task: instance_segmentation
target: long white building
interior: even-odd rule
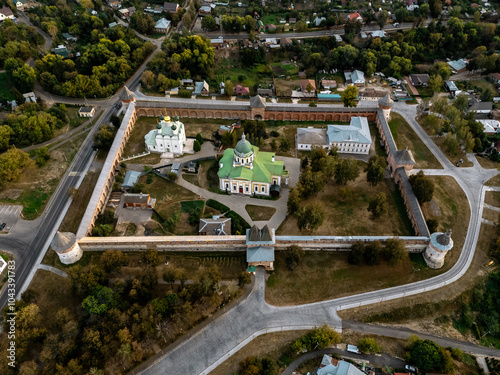
[[[368,121],[366,117],[352,117],[349,125],[328,125],[327,129],[309,128],[299,128],[297,131],[297,146],[298,150],[308,151],[315,147],[321,147],[329,149],[333,146],[337,147],[339,153],[364,154],[369,153],[372,142]]]
[[[185,128],[183,123],[179,121],[179,117],[175,116],[172,122],[169,116],[160,116],[160,122],[157,124],[156,129],[152,130],[146,134],[145,139],[146,148],[151,152],[163,153],[166,152],[172,153],[175,155],[180,155],[183,153],[183,149],[186,143]]]

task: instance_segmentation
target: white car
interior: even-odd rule
[[[410,365],[405,365],[405,370],[406,370],[412,373],[417,373],[417,372],[416,368]]]

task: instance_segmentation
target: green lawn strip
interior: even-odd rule
[[[182,201],[181,204],[181,212],[186,213],[188,213],[195,209],[198,209],[203,210],[205,203],[205,201],[201,200],[195,200],[191,201]]]

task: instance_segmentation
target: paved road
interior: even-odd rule
[[[76,186],[83,178],[90,163],[95,154],[92,148],[93,142],[93,136],[100,126],[104,123],[108,121],[112,113],[113,108],[109,107],[90,132],[79,151],[78,151],[49,201],[44,212],[38,220],[33,222],[30,229],[34,236],[33,240],[27,243],[17,238],[0,238],[0,249],[9,249],[14,250],[16,263],[16,292],[18,296],[27,288],[51,241],[71,202],[71,198],[68,194],[68,190],[72,187]],[[7,295],[5,287],[0,294],[0,309],[7,303]]]
[[[451,176],[460,184],[468,199],[471,212],[467,233],[459,259],[452,269],[441,275],[414,283],[306,305],[286,307],[277,307],[269,305],[264,301],[264,289],[263,274],[258,272],[256,286],[260,289],[252,297],[206,328],[202,334],[197,334],[162,357],[148,363],[133,373],[150,374],[160,374],[177,372],[199,374],[206,374],[255,337],[271,330],[281,330],[300,329],[305,326],[326,323],[338,329],[340,320],[336,311],[392,300],[441,288],[458,280],[468,269],[472,261],[480,230],[485,188],[482,184],[498,173],[498,171],[484,169],[477,165],[470,168],[458,168],[452,165],[446,157],[414,119],[417,107],[396,103],[393,110],[401,114],[429,148],[443,166],[444,170],[433,170],[433,172]],[[189,361],[196,356],[199,361]],[[221,339],[214,342],[213,336]]]
[[[392,357],[386,354],[379,355],[361,354],[358,355],[350,353],[345,350],[334,348],[329,348],[306,353],[305,353],[290,364],[281,375],[290,375],[303,363],[314,358],[318,358],[318,368],[324,354],[337,354],[346,359],[350,359],[356,361],[364,361],[372,366],[379,367],[383,367],[388,366],[394,368],[398,368],[403,369],[406,362],[400,359]]]

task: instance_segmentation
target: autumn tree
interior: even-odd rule
[[[118,271],[119,270],[128,263],[128,256],[121,251],[117,250],[107,250],[101,255],[100,259],[100,263],[106,272]]]
[[[160,263],[160,258],[157,250],[153,249],[147,249],[142,255],[142,261],[148,265],[155,267],[159,265]]]
[[[409,256],[405,246],[404,241],[400,240],[396,238],[391,238],[386,241],[386,244],[383,253],[384,258],[390,265],[394,266],[400,263]]]
[[[292,271],[295,270],[300,263],[305,253],[303,249],[300,247],[295,245],[291,245],[286,251],[285,260],[288,270]]]
[[[432,91],[433,92],[440,92],[443,84],[443,80],[441,76],[439,75],[431,75],[429,83],[429,87]]]
[[[340,185],[346,185],[348,181],[354,181],[358,177],[360,172],[358,164],[354,158],[347,159],[343,158],[338,160],[336,164],[335,170],[334,172],[335,182]]]
[[[363,259],[366,264],[371,266],[379,264],[383,248],[380,242],[378,241],[372,241],[367,245],[365,246],[363,254]]]
[[[300,206],[301,199],[300,197],[300,193],[297,187],[294,187],[290,188],[289,193],[287,204],[287,210],[288,214],[292,215],[296,213],[299,210]]]
[[[116,133],[114,128],[109,125],[103,125],[95,135],[94,138],[94,143],[93,148],[100,150],[109,150],[113,142]]]
[[[415,174],[410,176],[409,179],[412,189],[420,204],[431,201],[433,197],[434,189],[434,184],[429,178],[425,176],[422,170]]]
[[[16,181],[20,176],[24,170],[35,167],[35,162],[31,159],[27,153],[19,149],[15,148],[11,148],[5,152],[0,155],[0,186],[3,182],[7,182]]]
[[[348,86],[341,95],[341,99],[345,107],[356,107],[358,103],[358,90],[356,86],[352,85],[348,85]]]
[[[359,265],[362,263],[364,254],[365,246],[363,242],[359,241],[356,241],[352,246],[348,256],[348,260],[349,264],[354,265]]]

